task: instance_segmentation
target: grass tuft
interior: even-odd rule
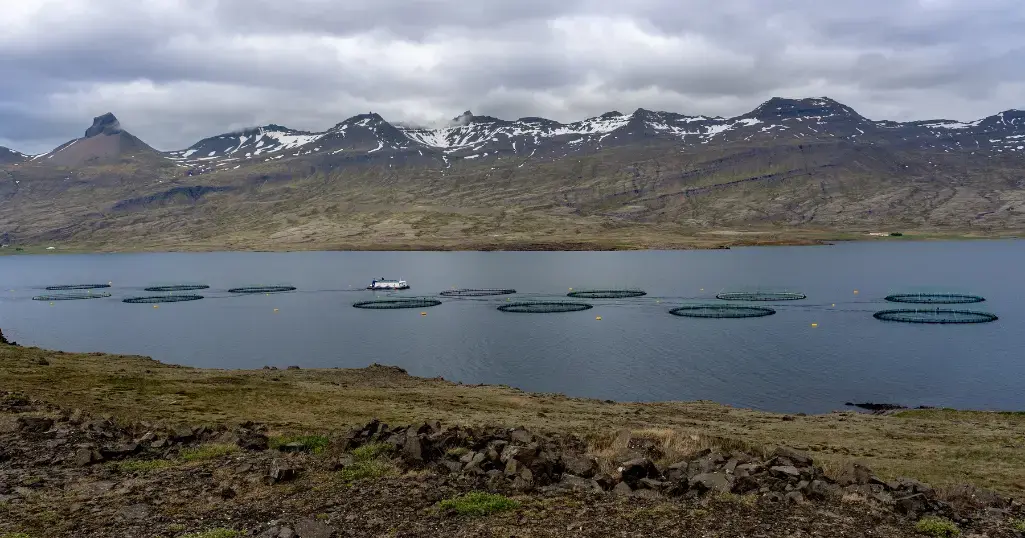
[[[1012,519],[1009,523],[1014,530],[1021,532],[1025,532],[1025,519]]]
[[[0,535],[0,538],[31,538],[31,536],[27,534],[23,533],[5,533],[7,534]]]
[[[243,535],[240,531],[223,528],[216,528],[209,530],[186,534],[181,536],[180,538],[241,538]]]
[[[458,458],[470,452],[469,448],[463,447],[455,447],[447,450],[446,455],[451,458]]]
[[[932,516],[928,516],[919,520],[916,525],[916,530],[920,533],[937,538],[953,538],[960,535],[960,530],[957,525],[946,519]]]
[[[481,492],[472,492],[467,494],[438,502],[438,507],[444,510],[455,510],[459,515],[478,516],[484,516],[499,512],[517,509],[521,503],[501,495]]]
[[[121,473],[132,473],[145,474],[167,468],[173,466],[172,461],[160,459],[154,460],[127,460],[112,462],[107,465],[113,471]]]
[[[353,482],[363,480],[380,478],[397,474],[398,470],[393,464],[387,461],[377,460],[372,460],[368,461],[358,461],[346,467],[339,471],[340,478],[346,482]]]
[[[194,448],[188,448],[181,451],[180,454],[181,459],[185,461],[199,461],[215,459],[231,454],[237,453],[240,449],[237,445],[229,444],[205,444]]]
[[[387,455],[392,451],[392,447],[385,443],[369,443],[353,450],[352,455],[357,462],[375,460],[383,457]]]
[[[329,446],[330,441],[326,436],[318,435],[306,435],[304,436],[274,436],[269,439],[269,447],[272,449],[279,449],[284,446],[295,443],[302,445],[304,451],[310,452],[316,454],[322,453]]]

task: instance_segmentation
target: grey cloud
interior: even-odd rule
[[[184,147],[198,139],[231,129],[272,122],[307,130],[322,130],[353,114],[374,110],[394,121],[423,123],[449,119],[465,110],[502,117],[543,116],[569,122],[610,110],[663,109],[693,114],[732,115],[746,112],[770,96],[829,95],[871,117],[897,119],[942,117],[968,119],[1023,105],[1025,5],[1018,0],[839,0],[830,3],[819,0],[635,0],[627,3],[608,0],[485,2],[470,0],[219,0],[153,0],[59,0],[27,19],[13,11],[0,25],[0,139],[25,152],[41,152],[80,134],[94,115],[113,110],[126,128],[162,150]]]

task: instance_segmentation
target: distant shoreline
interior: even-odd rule
[[[159,242],[140,246],[125,246],[105,244],[45,244],[18,246],[10,245],[0,250],[0,255],[80,253],[197,252],[309,252],[313,251],[396,252],[600,252],[660,250],[723,250],[733,248],[767,246],[824,246],[837,243],[858,242],[916,242],[1020,239],[1025,236],[1025,232],[1011,231],[989,234],[971,234],[963,232],[901,232],[902,236],[886,236],[872,235],[868,232],[808,232],[782,233],[774,231],[748,230],[718,230],[687,236],[652,234],[648,237],[631,237],[607,239],[593,238],[568,240],[556,239],[545,241],[520,240],[498,241],[451,240],[430,240],[418,242],[368,242],[342,243],[322,242],[303,244],[267,244],[253,243],[239,244],[214,242],[208,243],[167,244]]]

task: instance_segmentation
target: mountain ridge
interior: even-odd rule
[[[159,152],[128,133],[112,114],[97,117],[87,134],[50,152],[0,165],[0,234],[13,243],[53,242],[123,248],[126,244],[171,247],[187,243],[219,248],[521,248],[544,239],[545,248],[656,247],[813,241],[883,228],[935,235],[997,235],[1025,233],[1025,112],[1013,109],[970,122],[931,120],[904,122],[869,119],[831,98],[774,99],[744,114],[728,118],[639,109],[626,113],[611,111],[569,124],[532,116],[509,120],[463,112],[444,127],[428,128],[394,124],[373,111],[352,116],[319,133],[270,124],[207,137],[182,150]]]

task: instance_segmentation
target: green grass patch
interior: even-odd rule
[[[189,448],[185,449],[180,452],[180,458],[185,461],[199,461],[215,459],[231,454],[237,453],[240,449],[237,445],[229,444],[206,444],[193,448]]]
[[[0,538],[33,538],[29,535],[24,533],[5,533],[7,534],[0,535]]]
[[[121,473],[133,473],[144,474],[171,467],[174,463],[168,460],[159,459],[155,460],[127,460],[112,462],[107,465],[113,471]]]
[[[1009,523],[1014,530],[1021,532],[1025,532],[1025,519],[1012,519]]]
[[[269,447],[273,449],[279,449],[284,446],[296,443],[302,446],[303,451],[314,453],[314,454],[321,453],[329,446],[330,441],[327,437],[319,435],[307,435],[305,436],[274,436],[269,439]]]
[[[347,482],[352,482],[370,479],[374,479],[397,474],[397,468],[391,463],[387,461],[377,460],[371,460],[369,461],[357,461],[351,465],[345,467],[338,472],[341,479]]]
[[[501,495],[482,492],[473,492],[439,502],[437,506],[443,510],[455,510],[459,515],[478,516],[484,516],[496,513],[515,509],[521,506],[519,502]]]
[[[180,538],[239,538],[243,536],[242,532],[224,528],[217,528],[209,530],[186,534],[181,536]]]
[[[952,522],[943,518],[930,516],[920,519],[916,524],[916,529],[919,533],[938,538],[953,538],[960,535],[960,529]]]
[[[385,443],[369,443],[353,450],[352,455],[357,462],[364,462],[379,459],[390,454],[392,450],[391,446]]]

